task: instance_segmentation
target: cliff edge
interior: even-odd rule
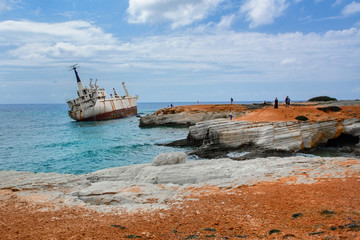
[[[339,147],[342,151],[351,152],[356,155],[360,154],[359,144],[360,128],[360,108],[359,101],[347,101],[321,105],[317,104],[298,104],[287,107],[281,104],[277,110],[271,107],[244,110],[242,115],[234,117],[231,121],[229,118],[221,118],[204,121],[199,121],[194,125],[189,127],[189,133],[186,141],[177,141],[169,145],[181,145],[196,146],[200,148],[191,153],[206,158],[224,157],[231,150],[254,152],[238,159],[254,158],[260,156],[264,157],[273,155],[280,156],[284,155],[288,156],[300,151],[305,151],[323,146]]]

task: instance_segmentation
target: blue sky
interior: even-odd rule
[[[306,100],[312,97],[325,95],[342,99],[360,99],[360,1],[332,0],[117,0],[59,0],[0,0],[0,103],[62,103],[76,96],[76,82],[73,72],[68,71],[68,66],[78,63],[80,77],[87,86],[90,78],[99,79],[99,86],[107,89],[109,94],[112,88],[122,91],[121,82],[125,80],[130,94],[138,94],[140,102],[227,101],[232,97],[237,101],[272,100],[276,97],[283,99],[288,95],[295,100]]]

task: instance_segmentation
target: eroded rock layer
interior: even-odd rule
[[[213,104],[209,105],[194,105],[180,106],[168,108],[161,109],[152,114],[141,117],[140,122],[140,127],[163,126],[191,126],[196,124],[197,122],[215,119],[225,119],[230,117],[230,115],[234,117],[238,117],[248,113],[249,110],[258,108],[262,105],[254,104],[247,105],[231,104]]]
[[[218,147],[235,149],[245,145],[253,145],[260,148],[269,150],[292,151],[296,151],[312,148],[319,145],[327,143],[328,139],[333,139],[338,137],[342,134],[348,134],[356,137],[360,137],[360,119],[349,119],[338,121],[306,122],[297,121],[277,122],[259,122],[233,121],[222,119],[217,119],[198,123],[189,128],[188,140],[195,143],[201,142],[204,147]]]
[[[129,210],[140,208],[166,208],[168,204],[181,201],[190,193],[192,189],[207,186],[215,186],[229,188],[236,188],[243,185],[251,185],[261,182],[271,182],[290,177],[292,183],[314,183],[319,179],[350,176],[359,172],[359,159],[337,158],[314,158],[300,157],[274,158],[259,158],[248,161],[235,161],[227,159],[200,160],[174,165],[153,166],[150,164],[142,164],[106,169],[83,175],[71,175],[51,173],[39,173],[8,171],[0,171],[0,191],[10,191],[15,193],[24,200],[35,202],[51,202],[58,206],[71,205],[90,207],[102,211],[112,211],[116,205]]]

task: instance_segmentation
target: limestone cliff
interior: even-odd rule
[[[246,114],[251,110],[260,108],[263,105],[259,104],[250,104],[246,105],[232,104],[211,104],[207,105],[196,105],[180,106],[168,108],[161,109],[152,114],[141,117],[140,122],[140,127],[163,126],[190,126],[194,125],[198,122],[210,120],[215,119],[225,119],[230,117],[231,114],[234,117],[238,117]]]
[[[307,122],[296,121],[278,122],[261,122],[233,121],[221,119],[200,122],[189,128],[188,141],[195,143],[202,143],[202,147],[208,148],[217,147],[235,149],[245,145],[254,145],[255,147],[267,150],[288,151],[296,151],[312,148],[327,143],[328,140],[336,138],[343,134],[348,134],[356,137],[360,137],[360,118],[337,121]]]

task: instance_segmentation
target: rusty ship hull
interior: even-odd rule
[[[98,121],[114,119],[122,118],[135,115],[137,114],[137,108],[136,104],[135,99],[126,99],[125,101],[121,99],[116,99],[112,100],[106,100],[97,102],[94,106],[85,107],[84,110],[80,109],[75,111],[69,111],[69,116],[73,119],[77,121]]]

